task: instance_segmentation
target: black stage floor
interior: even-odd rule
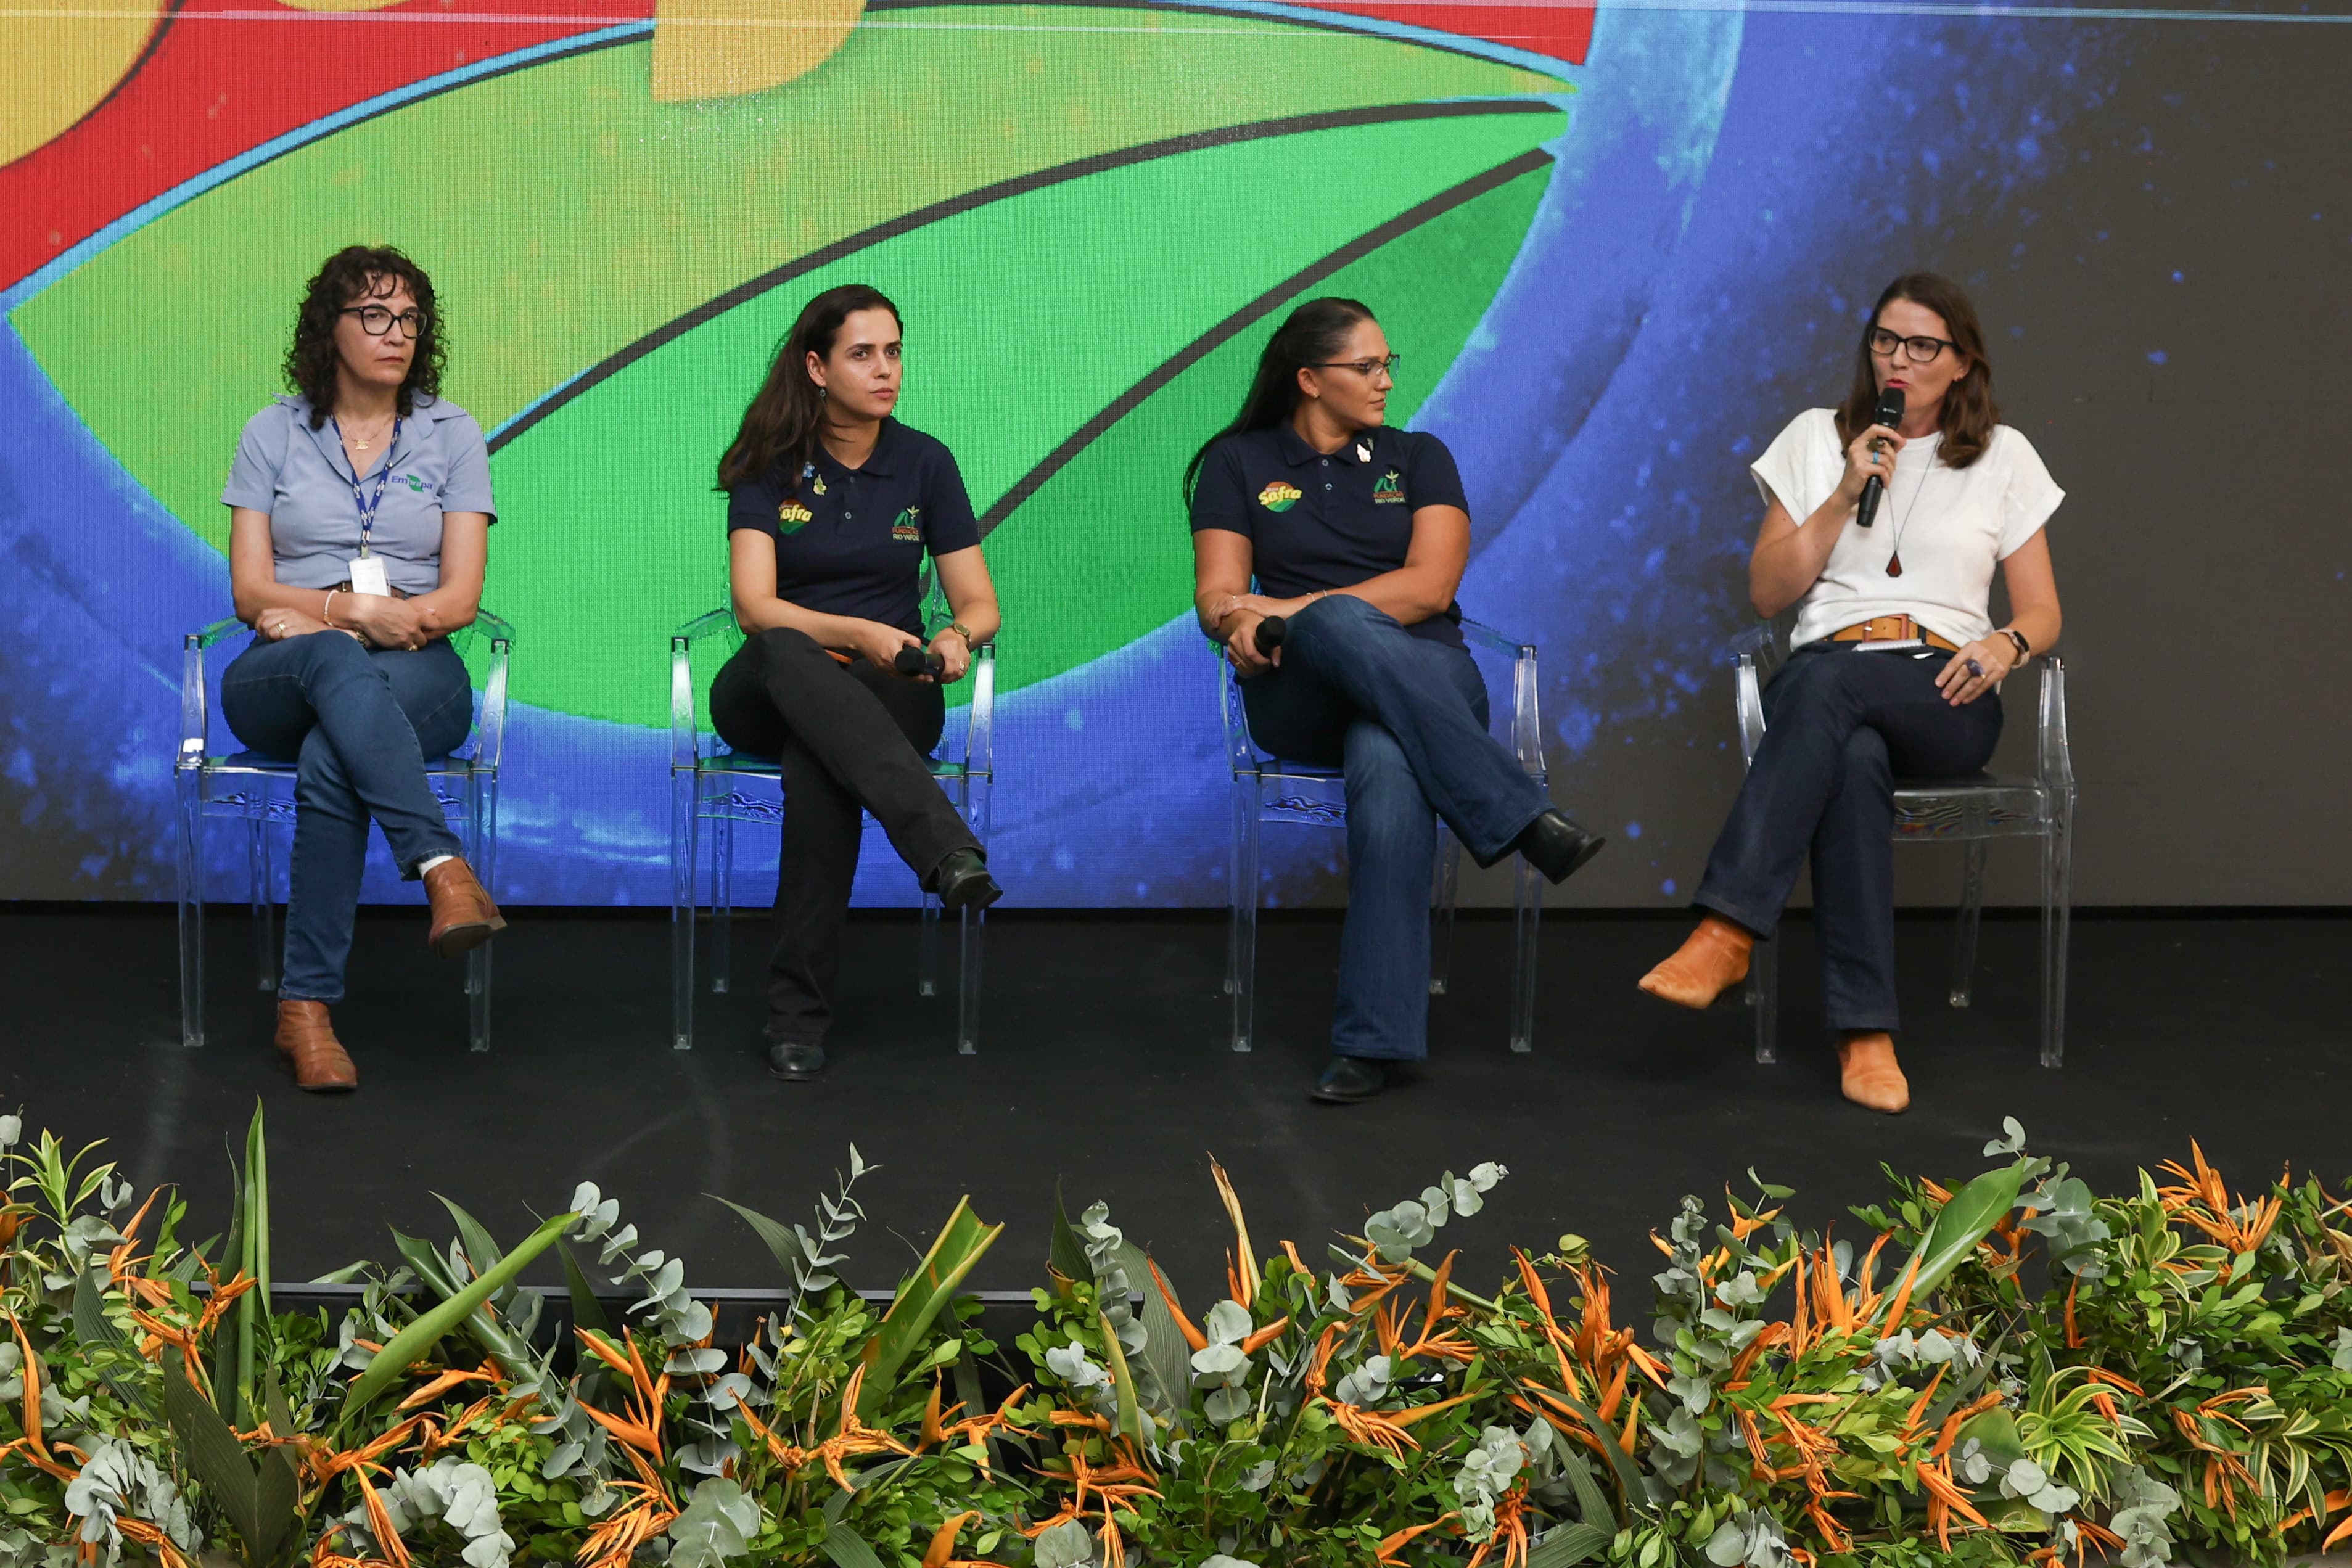
[[[1748,1168],[1800,1189],[1795,1213],[1818,1226],[1878,1192],[1877,1166],[1965,1176],[2005,1113],[2103,1190],[2198,1139],[2236,1185],[2264,1186],[2286,1161],[2337,1184],[2352,1170],[2352,1041],[2342,977],[2352,918],[2083,918],[2075,926],[2071,1046],[2063,1071],[2036,1065],[2034,924],[1989,919],[1976,1007],[1944,1007],[1947,922],[1903,923],[1913,1112],[1882,1119],[1842,1102],[1819,1030],[1808,928],[1789,933],[1782,1065],[1752,1061],[1744,1009],[1686,1016],[1637,995],[1633,980],[1680,936],[1679,920],[1563,916],[1545,925],[1535,1053],[1505,1050],[1507,925],[1465,919],[1453,995],[1433,1004],[1433,1058],[1416,1085],[1360,1108],[1317,1106],[1303,1092],[1321,1061],[1339,931],[1328,918],[1269,919],[1262,931],[1260,1049],[1238,1057],[1225,1048],[1222,924],[1204,918],[1021,913],[992,922],[981,1055],[953,1053],[950,1000],[915,998],[911,924],[863,918],[850,927],[833,1071],[814,1084],[772,1082],[754,1044],[757,954],[739,950],[739,993],[706,1005],[701,1048],[681,1054],[667,1046],[667,925],[652,918],[520,910],[499,945],[496,1051],[469,1054],[457,973],[424,953],[422,911],[370,911],[338,1025],[364,1074],[358,1095],[327,1100],[296,1093],[268,1045],[268,999],[232,985],[250,954],[241,914],[215,920],[212,1043],[198,1052],[177,1046],[173,919],[168,909],[0,908],[9,1012],[0,1102],[74,1139],[100,1138],[141,1186],[173,1178],[212,1218],[226,1201],[225,1151],[261,1097],[269,1109],[278,1274],[300,1279],[389,1249],[385,1227],[446,1236],[437,1190],[509,1237],[593,1179],[702,1287],[772,1284],[776,1269],[746,1228],[705,1193],[797,1219],[851,1142],[881,1167],[859,1190],[873,1221],[844,1271],[854,1284],[888,1287],[961,1193],[1010,1230],[972,1282],[1013,1289],[1039,1280],[1056,1178],[1075,1211],[1096,1198],[1195,1296],[1220,1280],[1226,1236],[1206,1167],[1212,1153],[1234,1174],[1261,1250],[1289,1236],[1313,1255],[1328,1234],[1486,1159],[1512,1169],[1484,1214],[1449,1228],[1469,1280],[1497,1276],[1507,1247],[1580,1232],[1632,1282],[1651,1270],[1645,1236],[1687,1191],[1717,1196]]]

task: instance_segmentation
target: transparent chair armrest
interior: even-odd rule
[[[2068,734],[2064,686],[2064,666],[2063,659],[2053,657],[2044,660],[2040,694],[2037,757],[2039,778],[2043,784],[2071,790],[2074,786]]]
[[[1514,658],[1528,645],[1485,623],[1465,617],[1458,624],[1466,643],[1475,648]]]
[[[677,629],[672,634],[673,646],[681,642],[690,644],[713,634],[723,632],[735,624],[734,613],[730,608],[723,606],[698,617]]]
[[[512,625],[503,618],[485,609],[478,609],[473,625],[491,639],[494,643],[501,643],[510,644],[515,641],[515,632]]]
[[[996,673],[996,643],[992,640],[975,647],[969,675],[973,684],[967,725],[963,762],[968,777],[992,778],[992,726]]]
[[[476,766],[495,771],[502,762],[504,723],[507,716],[509,655],[515,634],[511,623],[487,611],[478,610],[474,625],[489,639],[490,651],[478,721],[474,759]]]
[[[1235,778],[1257,771],[1259,764],[1254,745],[1251,740],[1242,693],[1223,643],[1210,638],[1204,643],[1216,662],[1219,674],[1219,703],[1230,769]]]
[[[233,617],[220,620],[184,636],[181,688],[181,733],[176,766],[184,768],[202,765],[208,731],[208,707],[205,667],[205,652],[230,636],[249,630],[242,621]]]
[[[250,630],[244,622],[233,616],[217,621],[186,637],[186,644],[190,649],[207,650],[228,637]]]
[[[1777,656],[1779,650],[1778,630],[1771,622],[1759,622],[1734,636],[1729,644],[1729,651],[1735,654],[1745,654],[1767,660]]]

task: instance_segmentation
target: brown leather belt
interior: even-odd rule
[[[326,591],[347,593],[356,593],[351,580],[347,579],[334,584],[327,585]],[[414,597],[410,592],[387,585],[390,596],[403,600]]]
[[[1958,653],[1958,645],[1921,626],[1912,617],[1898,614],[1876,617],[1830,633],[1828,640],[1841,643],[1920,640],[1929,646]]]

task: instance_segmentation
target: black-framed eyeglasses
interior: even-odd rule
[[[1402,358],[1401,354],[1391,353],[1383,358],[1345,361],[1314,362],[1307,368],[1348,369],[1369,379],[1386,373],[1392,381]]]
[[[388,307],[372,304],[344,308],[340,314],[358,314],[363,332],[374,337],[384,337],[396,319],[406,337],[413,340],[418,339],[429,323],[429,318],[416,308],[394,314]]]
[[[1868,336],[1868,346],[1871,352],[1881,357],[1891,357],[1900,346],[1911,362],[1923,365],[1933,362],[1946,348],[1958,350],[1959,345],[1950,340],[1927,335],[1904,336],[1882,328],[1873,328]]]

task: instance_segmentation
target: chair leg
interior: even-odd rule
[[[672,892],[672,1043],[675,1050],[687,1051],[692,1047],[696,965],[694,930],[697,915],[695,899],[696,839],[698,780],[694,769],[674,767],[672,776],[671,872]]]
[[[958,1024],[958,1054],[974,1056],[977,1052],[980,998],[985,930],[985,909],[967,908],[961,912]]]
[[[271,875],[267,800],[257,786],[256,791],[257,813],[247,818],[249,902],[254,938],[257,989],[266,995],[277,991],[277,948],[274,941],[275,910]]]
[[[204,870],[201,775],[193,768],[181,771],[176,779],[177,805],[175,834],[182,1044],[190,1049],[204,1045]]]
[[[713,821],[711,831],[713,864],[712,876],[712,994],[729,994],[731,977],[731,906],[733,820],[722,812]]]
[[[1957,918],[1953,971],[1948,1000],[1951,1007],[1964,1009],[1971,1005],[1973,975],[1976,966],[1983,897],[1983,873],[1987,847],[1984,840],[1977,839],[1965,841],[1962,894]]]
[[[1229,886],[1230,932],[1227,988],[1233,1000],[1231,1049],[1238,1052],[1251,1051],[1254,1023],[1254,978],[1259,878],[1259,824],[1256,779],[1253,776],[1236,780],[1233,793],[1234,821]]]
[[[1748,1001],[1752,1011],[1756,1061],[1761,1064],[1773,1064],[1777,1060],[1778,963],[1779,939],[1756,942],[1752,948],[1748,980]]]
[[[491,977],[492,945],[485,943],[473,948],[467,956],[468,1032],[470,1051],[486,1053],[490,1048]]]
[[[2043,843],[2042,975],[2042,1065],[2053,1070],[2063,1066],[2071,919],[2071,799],[2065,799],[2053,810]]]
[[[926,890],[921,896],[918,959],[918,989],[919,997],[928,998],[937,997],[939,932],[941,905],[936,894]]]
[[[1543,886],[1536,867],[1522,856],[1515,859],[1514,962],[1512,1020],[1509,1045],[1513,1052],[1531,1052],[1540,915],[1543,903]]]
[[[1433,921],[1429,992],[1433,997],[1447,994],[1458,897],[1458,870],[1461,850],[1459,840],[1441,822],[1433,873]]]
[[[490,815],[494,808],[495,779],[481,772],[469,772],[466,787],[467,814],[464,835],[467,862],[487,892],[492,892],[495,828]],[[490,1021],[492,944],[481,944],[467,954],[466,983],[468,1009],[468,1041],[471,1051],[487,1052],[490,1047]]]

